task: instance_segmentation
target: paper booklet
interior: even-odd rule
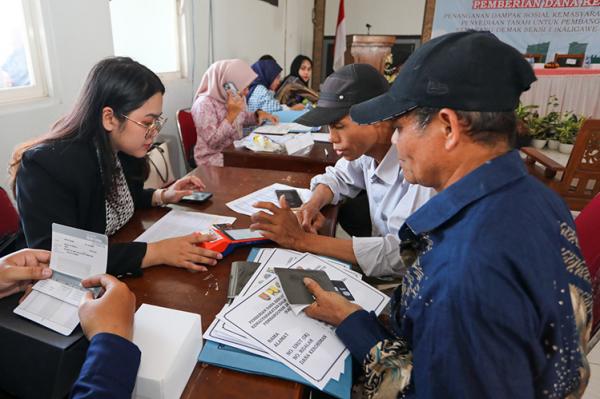
[[[106,272],[108,251],[108,239],[105,235],[52,223],[52,250],[50,266],[53,271],[51,279],[38,281],[33,287],[33,291],[26,298],[13,312],[38,323],[64,335],[70,335],[79,323],[78,309],[81,300],[88,289],[81,287],[81,280]]]

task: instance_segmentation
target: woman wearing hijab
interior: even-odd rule
[[[299,55],[294,58],[290,68],[290,74],[285,77],[276,93],[275,98],[291,107],[297,104],[311,102],[316,102],[317,98],[316,94],[309,89],[309,82],[312,76],[312,68],[313,64],[311,59],[304,55]]]
[[[248,111],[244,97],[248,94],[248,87],[257,76],[246,62],[237,59],[218,61],[211,65],[204,75],[196,95],[191,111],[197,133],[197,140],[194,150],[194,157],[197,165],[210,165],[223,166],[222,150],[233,143],[233,141],[242,138],[242,126],[259,124],[266,120],[270,120],[277,124],[277,118],[262,110]],[[226,83],[231,85],[229,89],[225,89]]]
[[[286,76],[282,82],[282,86],[286,84],[290,80],[300,83],[307,87],[309,86],[309,82],[312,76],[312,70],[313,64],[312,60],[308,57],[304,55],[298,55],[293,59],[290,69],[290,74]]]
[[[280,85],[281,79],[280,75],[282,68],[273,60],[264,59],[266,60],[260,60],[254,63],[251,68],[256,73],[257,77],[251,84],[249,88],[248,99],[248,109],[252,111],[261,110],[269,112],[275,112],[283,110],[281,103],[275,98],[275,92]],[[303,109],[303,105],[291,109]]]

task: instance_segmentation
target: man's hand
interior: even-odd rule
[[[343,321],[354,312],[363,309],[359,306],[350,302],[338,293],[323,290],[317,282],[309,278],[304,278],[304,283],[309,291],[315,296],[315,302],[308,307],[304,309],[306,315],[312,318],[323,321],[337,327]]]
[[[321,212],[319,207],[310,201],[308,201],[302,205],[296,215],[300,224],[305,231],[311,233],[316,234],[319,229],[323,226],[325,222],[325,218]]]
[[[82,328],[85,335],[90,341],[96,334],[103,333],[109,333],[117,335],[131,341],[133,334],[133,324],[136,301],[135,296],[129,289],[126,284],[107,274],[103,274],[83,280],[82,285],[87,288],[101,286],[105,292],[98,299],[94,299],[91,292],[87,292],[82,300],[79,310],[79,315]]]
[[[0,259],[0,299],[24,290],[29,285],[35,281],[49,278],[52,274],[52,270],[49,268],[50,256],[50,252],[44,250],[24,249],[6,256]]]
[[[303,240],[306,234],[301,227],[295,214],[288,206],[284,196],[280,196],[280,208],[269,202],[259,202],[252,205],[256,208],[267,210],[273,214],[262,211],[257,212],[251,216],[252,223],[249,229],[260,231],[263,236],[275,242],[284,247],[293,249],[303,251]]]

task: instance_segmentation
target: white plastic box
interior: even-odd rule
[[[141,362],[136,381],[133,397],[141,399],[171,399],[180,397],[188,381],[195,366],[202,347],[202,329],[200,315],[146,304],[142,304],[135,315],[133,341],[141,351]]]

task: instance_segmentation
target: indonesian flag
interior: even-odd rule
[[[345,19],[344,4],[344,0],[340,0],[339,7],[337,23],[335,40],[334,47],[334,51],[333,70],[335,71],[340,68],[344,66],[345,62],[346,42],[346,32]]]

